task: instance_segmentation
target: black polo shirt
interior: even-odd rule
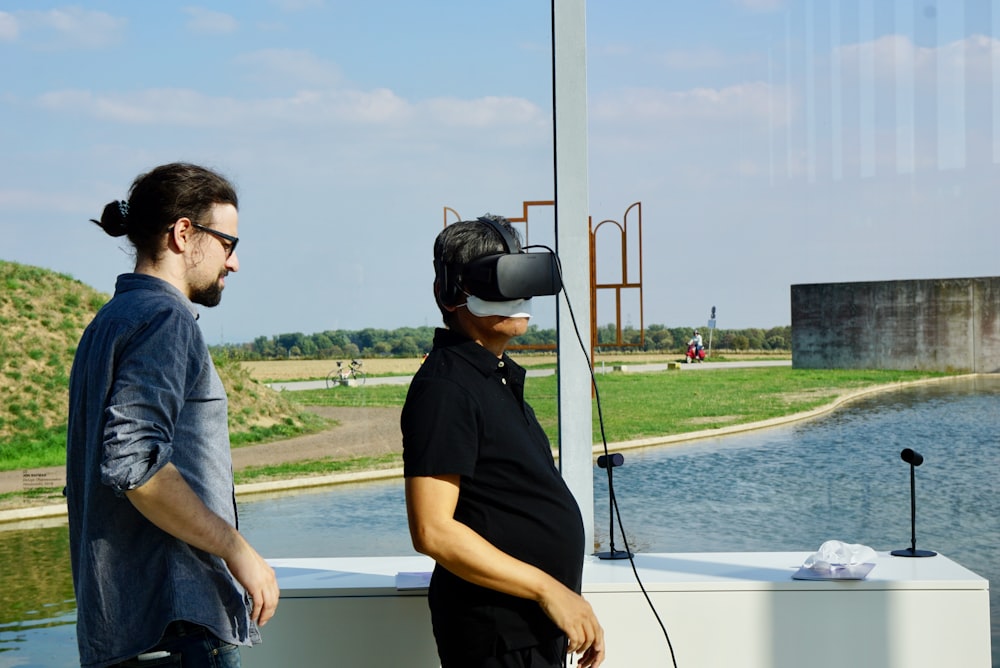
[[[437,329],[434,346],[411,383],[401,419],[405,476],[461,475],[461,482],[455,517],[505,553],[542,569],[574,591],[580,591],[585,531],[577,503],[555,465],[549,443],[532,410],[523,397],[525,371],[505,354],[500,359],[472,340],[449,330]],[[456,643],[467,647],[488,644],[489,648],[516,649],[544,643],[562,634],[535,602],[474,585],[437,566],[431,581],[429,598],[437,645]]]

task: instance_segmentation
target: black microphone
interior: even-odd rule
[[[598,467],[607,470],[609,493],[609,551],[595,553],[596,556],[603,560],[630,559],[633,555],[629,550],[616,550],[614,544],[614,516],[616,504],[613,482],[613,468],[622,466],[624,462],[624,456],[619,453],[612,453],[607,455],[600,455],[597,460]]]
[[[911,528],[911,544],[909,548],[894,550],[890,553],[892,556],[909,557],[932,557],[936,555],[936,552],[928,550],[918,550],[916,547],[916,533],[915,529],[916,519],[915,478],[915,468],[923,463],[924,457],[910,448],[906,448],[901,451],[900,456],[902,460],[910,465]]]
[[[597,460],[598,466],[603,469],[607,469],[610,461],[610,467],[619,467],[623,465],[624,461],[623,455],[619,453],[613,453],[609,455],[600,455]]]

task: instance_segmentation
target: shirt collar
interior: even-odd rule
[[[172,296],[185,306],[196,320],[199,315],[196,305],[176,287],[164,280],[148,274],[136,273],[118,275],[115,290],[117,294],[142,289],[158,292]]]
[[[524,370],[504,353],[500,359],[478,343],[459,332],[450,329],[438,328],[435,332],[433,344],[435,348],[447,348],[467,362],[485,376],[494,373],[499,369],[503,369],[515,377],[522,375]]]

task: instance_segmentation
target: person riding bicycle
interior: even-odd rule
[[[363,375],[361,371],[362,362],[358,359],[352,359],[348,367],[342,361],[338,361],[336,373],[341,384],[348,384],[352,379],[356,380],[360,379],[363,383]]]

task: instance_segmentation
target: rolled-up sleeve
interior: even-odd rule
[[[166,313],[156,322],[142,328],[130,337],[119,352],[114,384],[106,404],[101,463],[101,481],[120,495],[143,484],[172,459],[175,426],[184,403],[188,365],[171,357],[184,348],[177,340],[189,337],[185,321],[174,314]]]

